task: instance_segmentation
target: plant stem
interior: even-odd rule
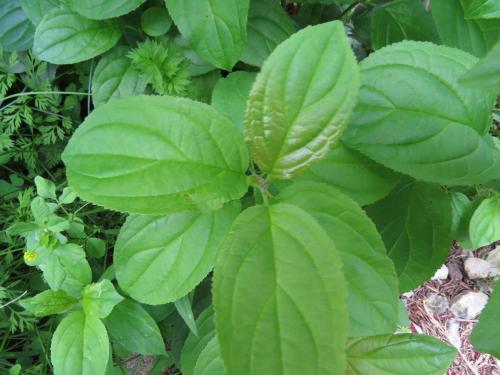
[[[69,95],[76,95],[87,96],[91,95],[88,93],[76,92],[68,91],[64,92],[60,91],[32,91],[28,92],[23,92],[15,94],[10,95],[0,99],[2,101],[3,101],[23,96],[38,95],[48,95],[52,94]],[[0,107],[0,110],[4,108]]]

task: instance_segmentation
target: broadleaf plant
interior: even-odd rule
[[[45,87],[15,94],[17,69],[25,69],[31,53],[47,65],[40,73],[59,83],[79,81],[57,95],[85,98],[67,104],[78,126],[64,147],[57,173],[43,169],[54,181],[30,173],[21,179],[35,183],[26,200],[20,199],[23,215],[5,231],[9,239],[19,236],[24,240],[24,265],[39,271],[40,284],[36,293],[17,302],[34,319],[43,317],[49,323],[50,353],[44,353],[56,375],[109,375],[121,373],[128,357],[156,356],[151,374],[178,373],[185,375],[361,375],[444,374],[457,350],[431,337],[397,332],[402,306],[398,296],[428,281],[447,259],[453,239],[470,248],[500,241],[500,156],[497,95],[499,91],[498,39],[500,22],[495,5],[483,0],[407,0],[304,0],[296,2],[271,0],[38,0],[7,0],[0,5],[0,127],[0,151],[13,148],[10,136],[34,129],[26,97],[36,95],[36,110],[63,117],[44,104]],[[476,349],[498,356],[499,335],[489,335],[498,311],[498,286],[471,337]],[[96,217],[115,215],[103,225]]]

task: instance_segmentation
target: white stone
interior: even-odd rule
[[[486,259],[486,261],[490,263],[491,268],[490,269],[490,275],[488,276],[493,277],[500,276],[500,246],[496,246],[488,255]]]
[[[453,319],[448,322],[446,331],[448,340],[455,348],[459,349],[461,348],[460,327],[460,323]]]
[[[485,306],[488,300],[488,296],[481,292],[467,292],[460,297],[451,307],[452,313],[458,318],[469,320],[475,319],[481,312]]]
[[[470,279],[481,279],[489,277],[491,267],[490,263],[482,259],[478,258],[467,258],[464,263],[464,268],[467,275]]]
[[[444,280],[448,278],[449,271],[447,266],[443,264],[440,269],[437,270],[435,274],[432,278],[432,280]]]
[[[448,309],[449,305],[448,299],[444,296],[437,294],[431,294],[424,300],[424,304],[428,312],[432,314],[439,314],[443,313]]]

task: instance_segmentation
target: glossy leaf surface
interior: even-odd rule
[[[493,197],[491,198],[484,199],[474,212],[470,221],[469,228],[469,233],[472,243],[475,248],[487,245],[495,241],[500,240],[500,197]]]
[[[35,28],[21,6],[20,0],[3,0],[0,4],[0,47],[7,52],[26,50],[32,46]]]
[[[86,18],[99,20],[118,17],[128,13],[140,6],[146,0],[87,0],[83,1],[75,0],[65,0],[69,7]]]

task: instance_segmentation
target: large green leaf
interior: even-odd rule
[[[409,334],[387,335],[359,338],[350,342],[347,349],[348,369],[345,375],[424,375],[443,375],[457,354],[455,349],[430,336]]]
[[[390,44],[404,40],[411,40],[439,42],[439,37],[432,17],[425,9],[421,0],[395,0],[375,7],[372,18],[371,25],[371,40],[373,49],[377,49]]]
[[[237,127],[243,131],[243,125],[245,114],[246,104],[252,84],[255,81],[256,73],[242,71],[238,71],[228,75],[226,78],[219,79],[213,90],[211,104],[216,110],[230,118]]]
[[[123,97],[138,95],[144,93],[147,82],[142,78],[140,74],[132,65],[132,61],[127,55],[128,49],[125,47],[120,47],[113,50],[102,58],[97,65],[92,78],[92,98],[93,102],[96,107],[109,101]]]
[[[271,374],[275,375],[296,374],[311,374],[326,375],[343,374],[345,365],[344,347],[348,329],[347,322],[346,289],[341,260],[331,240],[318,223],[306,212],[295,206],[287,204],[269,206],[258,206],[247,209],[238,217],[224,243],[217,261],[214,276],[213,296],[216,315],[216,328],[222,355],[228,373],[242,375]]]
[[[246,119],[246,139],[253,158],[263,172],[267,173],[272,178],[287,179],[305,169],[313,162],[324,157],[341,134],[355,103],[358,90],[358,70],[356,61],[346,36],[342,22],[335,21],[304,29],[294,34],[276,48],[264,64],[251,91],[247,106]]]
[[[384,197],[396,186],[400,179],[401,175],[381,165],[357,151],[345,146],[343,142],[338,142],[329,152],[324,159],[315,164],[308,170],[294,178],[294,181],[311,181],[327,183],[337,188],[361,205],[370,204]]]
[[[215,209],[227,201],[240,198],[247,191],[247,180],[245,174],[248,164],[248,156],[241,133],[228,119],[207,105],[182,98],[137,96],[118,99],[101,106],[91,114],[77,130],[69,142],[62,157],[66,165],[69,183],[75,192],[84,199],[111,209],[144,214],[160,214],[183,210],[204,209]]]
[[[31,20],[34,25],[38,25],[46,14],[57,7],[51,0],[20,0],[20,3],[27,17]]]
[[[367,213],[374,221],[377,226],[388,251],[389,256],[393,259],[400,282],[400,291],[405,292],[413,289],[432,277],[435,272],[444,262],[449,254],[452,238],[451,205],[449,197],[438,185],[415,182],[404,182],[387,197],[379,202],[367,207]]]
[[[191,47],[204,59],[221,69],[230,70],[238,60],[246,43],[247,35],[246,29],[249,4],[249,0],[164,0],[174,22],[182,34],[188,41]]]
[[[467,86],[485,89],[491,89],[496,93],[500,92],[500,42],[496,43],[488,53],[482,58],[468,71],[460,78],[460,82]]]
[[[248,43],[241,56],[241,60],[250,65],[261,66],[274,49],[297,30],[292,20],[278,2],[263,0],[252,0],[250,4],[250,8],[248,16],[248,24],[247,28],[248,36]]]
[[[464,50],[478,56],[483,56],[498,40],[500,36],[500,20],[474,19],[465,19],[465,11],[470,7],[474,0],[431,0],[432,10],[432,15],[434,19],[439,33],[444,44]]]
[[[129,351],[139,353],[145,355],[160,355],[165,353],[165,345],[159,327],[155,321],[141,305],[133,301],[126,299],[115,306],[110,315],[108,315],[105,321],[106,326],[111,336],[121,345]]]
[[[476,184],[500,177],[500,151],[494,145],[491,137],[487,133],[491,125],[491,109],[495,99],[494,95],[484,91],[467,88],[458,83],[458,79],[478,60],[467,53],[451,48],[423,42],[404,41],[387,47],[372,54],[361,63],[362,83],[359,100],[350,125],[344,134],[344,139],[347,143],[383,165],[422,180],[447,184]]]
[[[83,1],[77,0],[65,0],[65,2],[69,7],[83,16],[90,19],[100,20],[117,17],[128,13],[137,8],[147,0],[87,0]]]
[[[121,37],[121,32],[117,20],[96,21],[85,18],[74,12],[68,9],[59,8],[53,10],[44,16],[42,20],[38,25],[35,33],[33,51],[39,59],[50,62],[54,64],[72,64],[87,60],[104,53],[115,45]]]
[[[74,306],[78,301],[78,300],[70,296],[63,291],[46,290],[33,297],[21,300],[20,305],[34,315],[34,316],[41,317],[53,314],[60,314],[65,312]]]
[[[342,259],[348,290],[348,302],[350,322],[350,337],[356,337],[395,332],[398,320],[398,303],[399,299],[398,282],[393,262],[387,255],[384,244],[373,223],[356,203],[335,189],[325,184],[305,182],[295,184],[280,193],[279,200],[286,203],[294,204],[308,212],[323,228],[332,240]]]
[[[28,18],[21,6],[20,0],[2,0],[0,4],[0,48],[7,52],[16,51],[21,51],[29,49],[33,42],[33,37],[35,29],[32,23]]]
[[[200,355],[206,346],[215,336],[215,325],[213,308],[211,306],[200,314],[196,321],[196,324],[199,328],[197,335],[190,333],[185,342],[181,354],[181,367],[183,375],[193,375],[195,372],[195,368]]]
[[[54,370],[54,375],[101,375],[105,373],[106,367],[109,357],[109,342],[106,330],[102,322],[97,318],[93,316],[87,316],[81,311],[76,311],[71,313],[63,319],[56,329],[52,338],[51,349],[51,360]]]
[[[472,0],[469,5],[465,11],[465,16],[468,18],[500,18],[500,2],[497,0]]]
[[[475,248],[487,245],[495,241],[500,240],[500,197],[494,197],[483,200],[474,212],[469,225],[469,234],[472,244]]]
[[[477,351],[484,352],[492,354],[498,358],[500,358],[500,326],[499,322],[500,312],[500,283],[497,282],[497,284],[489,299],[488,303],[480,315],[479,322],[471,333],[471,341]]]
[[[220,349],[217,337],[213,337],[208,343],[202,351],[198,357],[194,371],[194,375],[226,375],[224,364],[220,354]]]
[[[207,213],[193,212],[177,213],[164,216],[131,216],[124,225],[121,230],[115,246],[114,263],[120,287],[136,300],[149,304],[162,304],[175,301],[188,293],[210,272],[213,267],[218,248],[239,211],[239,204],[230,204],[219,210]]]
[[[116,291],[116,290],[111,282],[104,278],[102,281],[88,285],[84,289],[82,293],[82,306],[86,314],[95,316],[102,319],[108,316],[116,305],[125,299]]]

